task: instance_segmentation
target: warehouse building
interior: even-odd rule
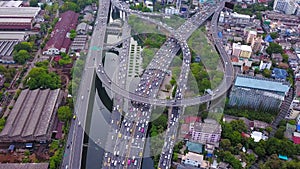
[[[11,0],[13,1],[0,1],[0,7],[19,7],[23,6],[23,1],[15,1]]]
[[[20,42],[23,41],[27,40],[29,36],[28,33],[24,32],[12,31],[14,32],[4,31],[0,31],[0,63],[8,64],[12,64],[16,62],[13,59],[12,53],[13,53],[14,46]]]
[[[35,19],[38,15],[41,9],[38,7],[0,7],[0,30],[31,30],[33,27],[34,22],[35,24]]]
[[[71,44],[71,40],[69,36],[69,34],[70,30],[74,29],[75,31],[79,14],[76,13],[72,11],[67,11],[63,13],[62,13],[59,20],[52,31],[50,40],[48,41],[43,50],[43,55],[58,55],[62,52],[67,53]]]
[[[22,91],[8,117],[5,125],[3,129],[0,134],[0,142],[4,143],[7,142],[44,142],[50,140],[53,129],[53,125],[56,114],[57,109],[62,99],[62,95],[60,89],[53,90],[47,89],[43,90],[39,89],[33,90],[26,89]]]
[[[259,78],[247,76],[238,75],[236,78],[235,83],[232,89],[230,94],[229,105],[232,106],[242,107],[246,107],[254,109],[267,110],[278,110],[278,109],[288,92],[290,88],[290,84],[287,82],[280,81],[267,79],[263,78]]]
[[[0,165],[0,169],[48,169],[49,165],[49,163],[1,163]]]

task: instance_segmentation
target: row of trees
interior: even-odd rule
[[[278,112],[277,111],[269,112],[262,112],[255,110],[254,110],[247,108],[242,109],[235,107],[226,107],[224,110],[224,114],[226,114],[238,117],[244,117],[250,120],[258,120],[263,121],[269,123],[271,123],[274,119],[276,116]]]

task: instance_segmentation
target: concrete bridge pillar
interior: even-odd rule
[[[206,104],[206,108],[208,111],[211,103],[211,102],[212,101],[208,101]]]

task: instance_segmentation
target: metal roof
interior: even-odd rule
[[[249,77],[237,76],[235,83],[235,86],[238,87],[250,88],[254,89],[270,91],[276,92],[287,93],[290,87],[289,85],[283,82],[278,81],[274,81],[262,79],[254,78]]]
[[[0,7],[20,7],[22,5],[23,1],[0,1]]]
[[[0,165],[0,169],[48,169],[49,163],[3,163],[1,164]]]
[[[36,16],[39,12],[42,9],[39,7],[0,7],[0,16],[1,18],[6,17],[4,18],[10,17],[27,18],[32,18]]]

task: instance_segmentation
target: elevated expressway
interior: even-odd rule
[[[104,73],[97,72],[97,75],[104,85],[110,90],[115,93],[117,93],[123,97],[133,101],[135,101],[147,104],[162,106],[169,106],[173,107],[178,106],[187,106],[205,103],[217,98],[225,94],[230,87],[234,79],[234,72],[232,64],[230,59],[220,43],[221,40],[213,34],[215,45],[220,54],[221,59],[223,63],[225,72],[224,77],[221,83],[215,91],[218,90],[218,92],[213,92],[216,93],[212,96],[208,94],[191,98],[184,98],[180,100],[172,99],[169,100],[165,99],[160,99],[146,96],[142,96],[137,94],[133,92],[128,91],[111,81],[111,79]],[[209,18],[217,9],[215,8],[209,12],[204,18],[199,12],[194,15],[179,28],[186,28],[190,28],[191,30],[195,30]],[[174,31],[173,37],[182,41],[186,40],[192,33],[194,31],[188,31],[182,35],[177,31]],[[217,31],[217,27],[212,27],[215,29],[212,31]],[[192,22],[196,20],[198,22]],[[192,23],[196,23],[195,25]]]
[[[140,105],[137,107],[137,111],[133,111],[132,113],[137,114],[145,113],[151,114],[151,104],[155,103],[155,105],[164,105],[173,106],[172,114],[174,115],[172,119],[174,122],[170,121],[170,127],[167,134],[168,139],[177,132],[178,123],[173,123],[178,121],[179,113],[179,109],[178,105],[190,105],[186,103],[186,101],[192,104],[200,104],[202,99],[204,102],[212,100],[212,96],[208,95],[196,98],[188,99],[183,99],[182,94],[186,87],[187,78],[189,70],[189,65],[191,61],[190,51],[186,43],[186,41],[191,34],[219,8],[214,7],[208,13],[208,15],[203,16],[198,12],[192,17],[187,20],[180,28],[173,33],[173,37],[179,40],[182,48],[184,48],[183,52],[184,56],[184,60],[183,67],[182,71],[180,75],[180,82],[179,82],[175,100],[168,101],[164,100],[155,99],[156,95],[155,92],[144,94],[138,92],[132,93],[128,92],[123,96],[135,101]],[[134,126],[129,139],[127,144],[131,144],[128,150],[124,150],[121,156],[116,157],[115,154],[112,158],[119,161],[123,161],[132,160],[134,161],[136,156],[137,158],[141,152],[142,154],[145,140],[138,141],[133,139],[140,134],[138,129],[137,131],[137,126],[141,123],[145,122],[146,118],[138,116],[137,119],[130,119],[138,122],[133,122]],[[170,49],[170,45],[173,48],[176,43],[169,38],[169,46],[165,43],[162,47],[157,53],[155,58],[156,62],[151,62],[143,75],[142,79],[151,76],[155,76],[159,77],[161,71],[154,70],[161,67],[154,64],[161,64],[157,61],[158,57],[163,57],[165,52],[171,51],[175,52],[171,56],[169,61],[166,61],[164,67],[167,68],[173,58],[179,49],[180,48],[175,49]],[[169,167],[170,163],[170,159],[171,152],[167,152],[166,150],[171,148],[172,149],[174,145],[172,141],[171,144],[166,143],[163,149],[163,153],[168,153],[168,156],[166,156],[169,160],[160,159],[160,165]],[[106,78],[102,79],[100,78],[105,85],[112,86],[111,90],[120,94],[123,90],[116,85],[111,82],[107,76],[102,76]],[[139,168],[141,163],[141,159],[137,165],[121,166],[125,164],[113,166],[117,168],[123,167],[127,168]],[[221,84],[227,83],[226,79],[230,81],[227,86],[225,84],[224,86],[229,88],[233,79],[231,76],[226,76]],[[125,124],[121,123],[121,134],[126,134],[125,128],[127,123]],[[226,59],[230,62],[225,61],[225,67],[231,63],[230,60]],[[148,126],[146,122],[145,126],[145,131],[147,131]],[[108,80],[109,85],[102,80]],[[162,79],[159,79],[158,82],[161,83]],[[97,72],[102,72],[99,68]],[[167,70],[162,70],[163,74]],[[143,93],[148,90],[150,89],[145,89]],[[223,90],[219,86],[219,90]],[[100,74],[105,75],[105,72]],[[162,53],[163,49],[166,51]],[[117,145],[121,144],[117,142]],[[131,98],[134,97],[135,99]]]
[[[164,144],[158,165],[158,169],[168,169],[171,167],[172,161],[172,157],[175,140],[178,131],[179,123],[179,119],[181,114],[182,116],[184,107],[172,107],[171,116],[168,123],[168,128],[165,135],[165,139]],[[188,71],[184,70],[190,68],[186,65],[191,62],[191,56],[187,54],[190,53],[187,51],[183,57],[183,63],[182,67],[183,67],[181,71],[177,91],[176,89],[175,99],[177,99],[181,100],[183,97],[182,92],[183,94],[185,89],[186,89],[185,85],[187,82],[187,77],[184,78],[183,76],[188,76]],[[213,16],[212,21],[211,23],[214,24],[212,34],[213,32],[213,38],[215,43],[221,43],[220,40],[217,35],[218,31],[217,26],[218,17],[221,11],[224,7],[224,3],[221,3],[220,5],[215,12]],[[223,55],[227,55],[222,46],[218,45],[219,46],[216,46],[219,51],[223,51]],[[181,48],[184,50],[189,50],[189,48],[184,46]],[[226,65],[229,63],[225,64]]]

